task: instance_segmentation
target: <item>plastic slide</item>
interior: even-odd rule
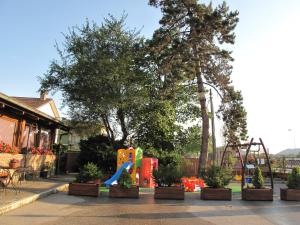
[[[112,185],[117,184],[117,180],[118,180],[124,168],[128,171],[133,165],[133,163],[131,162],[126,162],[121,165],[121,166],[111,178],[104,182],[104,185],[105,183],[106,187],[108,187]]]

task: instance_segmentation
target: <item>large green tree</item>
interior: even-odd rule
[[[195,97],[195,92],[187,86],[178,85],[177,81],[171,77],[166,77],[159,71],[160,62],[149,53],[149,40],[147,44],[135,31],[125,29],[125,17],[118,19],[110,17],[100,26],[87,21],[82,27],[76,27],[65,35],[65,41],[61,48],[57,48],[60,56],[60,60],[55,60],[51,63],[49,71],[41,79],[41,90],[58,90],[62,92],[65,104],[69,107],[70,116],[73,120],[82,125],[97,124],[104,127],[112,145],[122,146],[127,139],[128,144],[140,145],[145,148],[153,147],[162,152],[171,152],[180,149],[182,153],[190,132],[186,132],[183,123],[195,120],[199,110],[194,101]]]
[[[222,96],[222,102],[219,112],[225,124],[224,134],[229,142],[238,143],[240,139],[245,139],[247,134],[246,123],[246,113],[242,104],[243,100],[240,92],[234,90],[230,77],[232,68],[230,62],[232,61],[231,52],[221,45],[228,44],[233,44],[235,38],[234,29],[238,21],[238,12],[231,12],[225,3],[215,8],[211,4],[207,5],[199,3],[197,0],[150,0],[149,4],[156,7],[160,7],[162,13],[162,17],[160,21],[160,28],[155,31],[151,44],[153,57],[159,61],[159,69],[165,77],[171,77],[180,87],[180,84],[192,88],[196,86],[196,93],[198,93],[198,101],[200,106],[202,123],[201,146],[199,161],[199,173],[201,174],[205,170],[208,152],[209,128],[209,118],[206,105],[205,86],[206,83],[218,89]]]
[[[139,145],[148,148],[152,147],[159,150],[167,152],[178,151],[176,152],[184,153],[186,149],[188,139],[190,139],[191,129],[186,125],[198,120],[199,108],[196,104],[196,96],[195,87],[190,88],[177,82],[177,80],[172,76],[167,76],[160,70],[161,63],[159,59],[150,54],[151,50],[151,40],[148,40],[144,46],[145,56],[140,63],[141,66],[148,74],[147,84],[144,91],[147,92],[147,103],[140,106],[135,114],[134,123],[136,132],[133,137],[134,141]],[[200,130],[194,129],[193,133],[197,132]]]
[[[57,47],[61,59],[52,61],[49,71],[41,79],[41,90],[58,90],[62,92],[64,98],[64,102],[69,108],[71,118],[77,121],[91,122],[98,122],[104,125],[110,142],[114,145],[118,138],[121,145],[123,144],[131,133],[133,112],[138,108],[140,104],[144,104],[145,98],[143,90],[147,78],[145,70],[142,70],[137,62],[138,58],[142,57],[144,41],[135,30],[130,30],[125,28],[125,15],[119,20],[110,15],[101,26],[88,21],[81,27],[76,27],[72,29],[66,34],[62,49]]]

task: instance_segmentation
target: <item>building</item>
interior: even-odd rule
[[[50,149],[52,144],[58,142],[58,129],[67,131],[70,129],[63,124],[58,111],[53,100],[47,97],[47,93],[41,93],[40,98],[16,97],[8,96],[0,92],[0,142],[14,146],[24,151],[32,147],[39,147],[45,149]]]

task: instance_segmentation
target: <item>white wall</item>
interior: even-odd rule
[[[40,106],[42,107],[37,108],[38,110],[54,118],[55,118],[55,116],[52,109],[49,102],[48,104],[47,102],[47,104]]]

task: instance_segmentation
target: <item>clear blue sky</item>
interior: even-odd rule
[[[248,111],[249,135],[264,138],[271,151],[276,152],[284,148],[293,147],[300,144],[298,140],[300,136],[300,108],[298,104],[300,96],[298,90],[299,83],[298,54],[300,50],[300,12],[300,0],[255,0],[249,1],[231,0],[227,2],[231,9],[240,11],[240,21],[236,31],[237,38],[236,43],[232,48],[235,59],[233,75],[234,84],[243,91],[246,106]],[[67,32],[68,27],[82,24],[86,18],[101,24],[104,17],[110,14],[118,16],[124,12],[128,13],[127,25],[131,28],[143,28],[141,33],[147,37],[151,37],[152,33],[158,26],[158,21],[160,17],[160,11],[147,5],[147,0],[113,0],[107,1],[91,0],[87,1],[81,0],[17,0],[0,0],[0,26],[1,30],[0,41],[0,91],[8,95],[23,96],[38,96],[39,83],[37,78],[47,71],[50,61],[58,56],[54,47],[55,41],[61,43],[63,39],[62,33]],[[60,106],[60,95],[55,95],[54,98]],[[218,0],[212,0],[214,4],[223,2]],[[283,121],[283,115],[288,115]],[[287,132],[290,128],[293,132]],[[280,100],[283,104],[279,104]]]

